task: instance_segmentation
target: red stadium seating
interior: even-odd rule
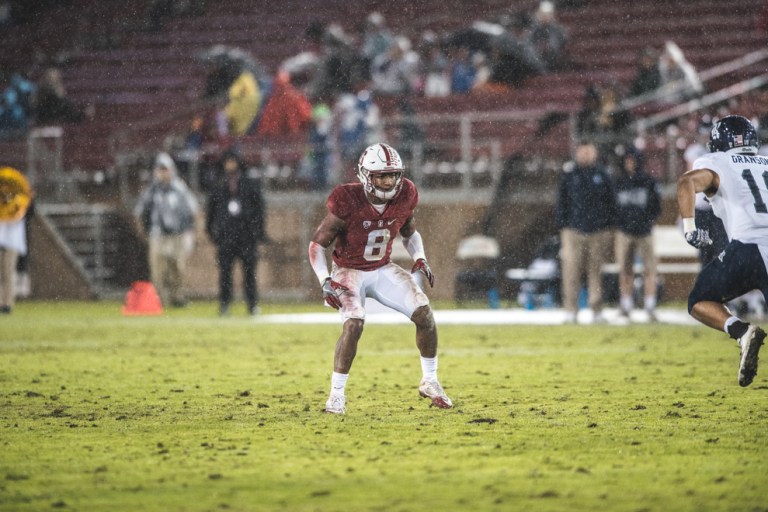
[[[96,119],[65,127],[65,168],[107,169],[115,162],[109,137],[136,124],[144,127],[130,135],[137,145],[159,146],[167,133],[184,129],[189,118],[172,119],[173,114],[184,112],[201,96],[206,66],[198,57],[199,52],[215,44],[238,46],[249,51],[272,73],[282,60],[305,49],[303,31],[312,21],[337,22],[354,35],[370,11],[379,10],[393,30],[416,39],[426,28],[442,33],[466,26],[470,21],[507,11],[534,10],[536,0],[495,0],[447,5],[443,0],[396,2],[326,0],[320,9],[308,9],[305,0],[268,1],[228,0],[208,2],[205,14],[169,19],[161,30],[154,32],[137,29],[149,3],[138,0],[102,0],[98,10],[121,22],[120,45],[115,49],[80,50],[84,17],[93,4],[90,0],[73,0],[66,5],[46,10],[28,24],[7,28],[0,63],[7,69],[32,69],[35,50],[52,54],[66,49],[71,57],[64,71],[64,83],[72,100],[95,105]],[[533,117],[552,112],[573,112],[579,109],[587,83],[614,81],[626,86],[633,77],[636,55],[645,46],[661,47],[667,38],[677,42],[691,62],[701,70],[766,46],[768,37],[754,30],[754,1],[732,0],[726,7],[718,0],[692,0],[684,3],[661,0],[637,0],[630,2],[592,0],[579,7],[558,9],[558,19],[569,29],[571,58],[582,66],[577,70],[533,78],[521,87],[507,92],[432,99],[416,98],[413,103],[419,114],[474,112],[530,112]],[[536,123],[491,123],[474,125],[476,137],[502,139],[505,151],[513,151],[534,138]],[[24,162],[24,143],[0,140],[0,158],[13,162]],[[537,147],[559,151],[567,150],[567,142],[559,130],[555,141],[537,141]],[[456,128],[432,128],[431,137],[457,136]],[[388,115],[396,111],[396,100],[381,98],[382,111]],[[720,78],[718,83],[759,72],[759,65],[731,77]],[[146,123],[155,119],[171,119],[153,126]]]

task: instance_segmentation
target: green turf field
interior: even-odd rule
[[[738,348],[722,334],[699,327],[665,325],[601,326],[440,326],[440,379],[457,406],[449,411],[434,409],[416,393],[421,371],[410,325],[367,325],[348,386],[348,413],[344,418],[323,414],[338,325],[272,325],[237,316],[219,319],[214,303],[201,303],[157,317],[122,318],[117,302],[51,304],[26,302],[0,321],[0,511],[76,510],[81,511],[577,511],[768,511],[768,368],[763,368],[749,389],[737,385]],[[323,310],[317,305],[293,308],[265,305],[264,313]]]

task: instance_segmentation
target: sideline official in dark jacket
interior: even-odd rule
[[[643,263],[644,289],[644,307],[650,321],[656,321],[657,260],[654,251],[652,229],[661,213],[661,202],[658,182],[651,175],[645,172],[642,155],[631,147],[622,158],[618,177],[616,181],[617,229],[615,244],[615,254],[619,269],[620,309],[622,317],[630,319],[630,312],[635,308],[633,288],[635,258],[639,256]]]
[[[592,141],[581,141],[576,148],[574,162],[569,162],[561,175],[555,211],[555,220],[561,231],[561,254],[563,305],[567,314],[566,323],[576,323],[578,310],[578,294],[581,287],[581,277],[583,272],[587,274],[588,300],[594,322],[603,323],[602,310],[603,297],[601,268],[606,259],[606,248],[609,244],[615,222],[615,193],[611,177],[598,163],[598,150]]]
[[[232,301],[232,272],[235,259],[241,260],[244,279],[244,290],[249,314],[254,315],[259,312],[256,278],[256,266],[258,258],[258,244],[265,241],[265,206],[260,181],[247,176],[244,166],[239,156],[233,152],[227,152],[220,161],[222,174],[219,181],[212,189],[208,203],[206,229],[217,250],[217,260],[219,272],[219,292],[220,314],[227,315]]]
[[[650,234],[661,212],[661,201],[658,181],[644,170],[642,155],[634,150],[629,150],[623,157],[618,177],[615,182],[617,210],[616,227],[622,232],[632,236],[645,236]]]

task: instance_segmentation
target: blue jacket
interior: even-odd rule
[[[615,227],[616,213],[615,193],[612,180],[608,173],[601,167],[596,166],[583,168],[576,166],[572,170],[563,172],[559,185],[555,213],[555,220],[559,229],[570,228],[582,233],[588,234]]]

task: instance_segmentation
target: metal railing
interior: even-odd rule
[[[762,49],[702,71],[698,75],[701,82],[705,83],[711,80],[728,74],[743,68],[757,63],[768,58],[768,49]],[[681,79],[665,85],[656,90],[645,93],[624,99],[620,104],[619,108],[625,110],[631,110],[644,105],[664,100],[670,93],[678,90],[685,85],[685,80]]]
[[[723,102],[729,99],[757,89],[768,83],[768,72],[764,74],[745,80],[698,98],[690,100],[659,113],[638,120],[635,124],[635,129],[639,132],[643,132],[669,121]]]

